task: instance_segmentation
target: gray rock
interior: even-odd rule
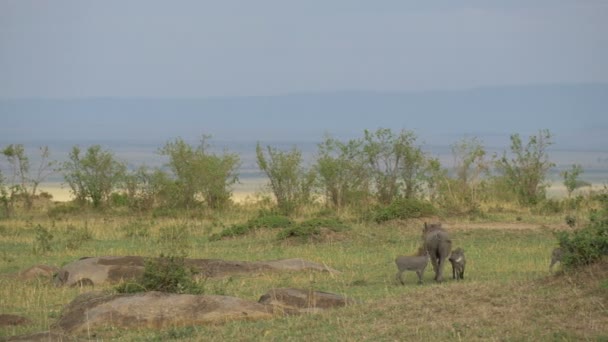
[[[272,311],[265,305],[233,297],[226,296],[175,294],[156,292],[149,292],[133,294],[110,294],[99,292],[90,292],[79,296],[64,308],[62,315],[53,328],[66,333],[76,335],[93,331],[98,328],[107,327],[136,328],[147,328],[160,329],[168,327],[184,326],[217,323],[245,319],[249,320],[266,319],[274,317]]]
[[[138,256],[104,256],[106,257],[84,258],[67,264],[58,271],[55,280],[56,286],[73,286],[92,285],[113,284],[118,283],[122,280],[135,280],[143,275],[146,258]],[[293,271],[312,270],[339,273],[338,271],[323,265],[296,258],[279,260],[250,262],[244,261],[230,261],[218,259],[185,259],[184,264],[198,271],[200,276],[212,278],[223,277],[238,274],[253,274],[274,271]]]

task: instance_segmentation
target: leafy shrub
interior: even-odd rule
[[[332,218],[314,218],[285,228],[278,234],[277,239],[282,240],[293,237],[305,240],[313,237],[321,235],[323,228],[336,232],[343,231],[350,228],[340,220]]]
[[[220,233],[212,235],[210,238],[211,241],[219,240],[225,237],[233,237],[247,234],[248,233],[253,230],[263,228],[272,228],[270,229],[288,227],[293,224],[292,220],[285,216],[273,214],[268,214],[263,211],[258,217],[251,219],[244,224],[235,224],[227,228],[223,229]]]
[[[416,218],[434,215],[437,211],[435,207],[430,203],[416,199],[398,199],[387,206],[377,207],[370,215],[375,222],[380,223],[396,219],[405,219]]]
[[[113,192],[110,196],[110,203],[112,207],[127,207],[129,204],[129,198],[127,194],[123,193]]]
[[[602,209],[594,212],[590,216],[590,223],[583,228],[572,232],[557,232],[556,236],[564,253],[562,260],[564,267],[569,268],[574,268],[578,266],[590,264],[597,261],[603,256],[608,254],[608,198],[600,199]]]
[[[117,286],[116,290],[120,293],[132,293],[154,291],[183,294],[202,294],[204,291],[203,287],[193,279],[193,275],[197,272],[195,270],[186,266],[183,257],[169,256],[166,257],[161,254],[159,258],[146,261],[143,275],[140,281],[135,283],[123,283]]]
[[[253,219],[248,222],[248,226],[255,228],[277,228],[284,227],[288,226],[292,224],[292,220],[286,216],[278,215],[264,215]]]
[[[34,230],[36,236],[34,242],[33,246],[33,250],[34,254],[43,254],[52,250],[51,242],[53,239],[53,235],[45,228],[38,224]]]

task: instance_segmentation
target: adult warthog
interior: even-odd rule
[[[438,282],[443,282],[443,269],[445,264],[451,253],[452,243],[446,230],[443,229],[440,223],[427,224],[425,221],[423,232],[423,239],[424,249],[428,251],[435,274],[434,280]]]

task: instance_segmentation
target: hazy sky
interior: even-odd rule
[[[555,83],[608,82],[608,1],[581,0],[563,1],[431,1],[418,1],[318,0],[168,1],[134,0],[74,1],[0,0],[0,98],[129,96],[152,97],[199,97],[245,95],[270,95],[301,92],[348,90],[401,91],[436,89],[459,89],[489,85]]]

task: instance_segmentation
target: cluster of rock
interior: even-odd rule
[[[100,291],[93,291],[82,294],[76,298],[64,308],[60,317],[52,326],[51,331],[24,336],[13,337],[8,340],[49,341],[61,340],[66,341],[106,327],[161,329],[167,327],[186,326],[224,322],[234,320],[254,320],[271,318],[278,315],[312,313],[331,308],[354,304],[353,300],[336,294],[310,290],[290,288],[276,288],[269,291],[256,302],[228,296],[178,294],[158,292],[153,291],[133,294],[119,294]],[[55,286],[99,285],[116,283],[123,280],[136,279],[142,275],[146,259],[138,256],[84,258],[66,265],[60,269],[44,266],[37,266],[20,273],[25,278],[26,273],[31,276],[49,276],[43,270],[53,271]],[[227,275],[287,270],[292,271],[313,270],[338,273],[339,272],[326,266],[301,259],[289,259],[255,262],[229,261],[214,259],[185,259],[186,265],[196,268],[207,277],[222,277]],[[10,317],[6,319],[15,322],[26,318]]]

